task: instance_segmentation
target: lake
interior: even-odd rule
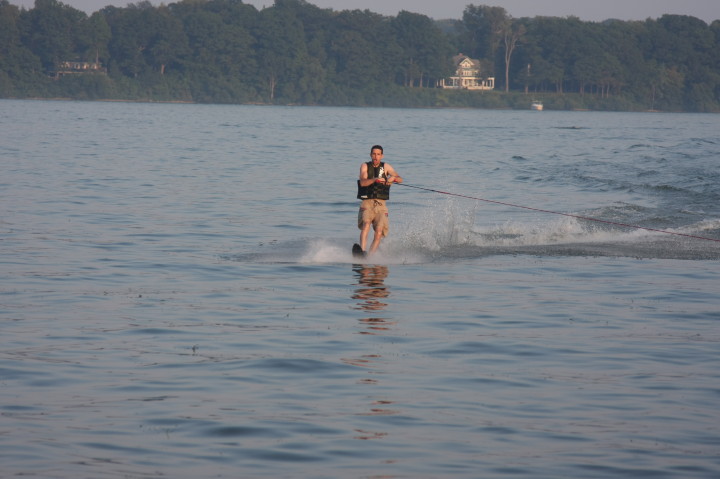
[[[0,335],[0,476],[51,478],[199,478],[539,478],[582,477],[717,478],[720,467],[720,116],[692,114],[286,107],[1,100],[0,105]],[[356,178],[374,143],[385,146],[385,158],[406,181],[390,190],[390,233],[376,256],[358,264],[349,251],[358,240]]]

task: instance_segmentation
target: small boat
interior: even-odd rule
[[[536,100],[531,103],[531,110],[542,111],[543,109],[543,103],[539,101]]]

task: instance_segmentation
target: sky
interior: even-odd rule
[[[513,17],[555,16],[559,17],[574,16],[587,21],[601,21],[611,18],[623,20],[644,20],[648,18],[658,18],[666,13],[695,16],[710,24],[713,20],[720,20],[720,0],[478,0],[308,0],[308,2],[322,8],[331,8],[335,10],[367,9],[385,15],[394,16],[402,10],[423,14],[435,19],[461,19],[463,11],[468,4],[498,6],[502,7]],[[59,0],[63,3],[84,11],[89,14],[109,5],[124,7],[129,3],[138,3],[139,0],[131,2],[124,0]],[[273,0],[242,0],[246,3],[254,5],[259,9],[273,4]],[[32,8],[35,0],[8,0],[12,4]],[[172,3],[176,0],[150,0],[153,5]]]

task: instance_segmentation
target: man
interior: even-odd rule
[[[358,183],[358,199],[362,200],[358,215],[358,226],[361,231],[360,236],[360,248],[362,252],[366,251],[367,240],[371,225],[374,230],[374,238],[368,254],[373,255],[377,250],[383,237],[387,236],[389,228],[388,209],[385,202],[389,199],[390,184],[395,183],[402,183],[402,179],[390,164],[382,161],[384,156],[383,146],[373,145],[370,152],[371,161],[361,165]]]

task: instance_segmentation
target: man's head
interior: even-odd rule
[[[384,155],[383,147],[379,145],[374,145],[371,149],[370,156],[373,163],[376,166],[381,162]]]

